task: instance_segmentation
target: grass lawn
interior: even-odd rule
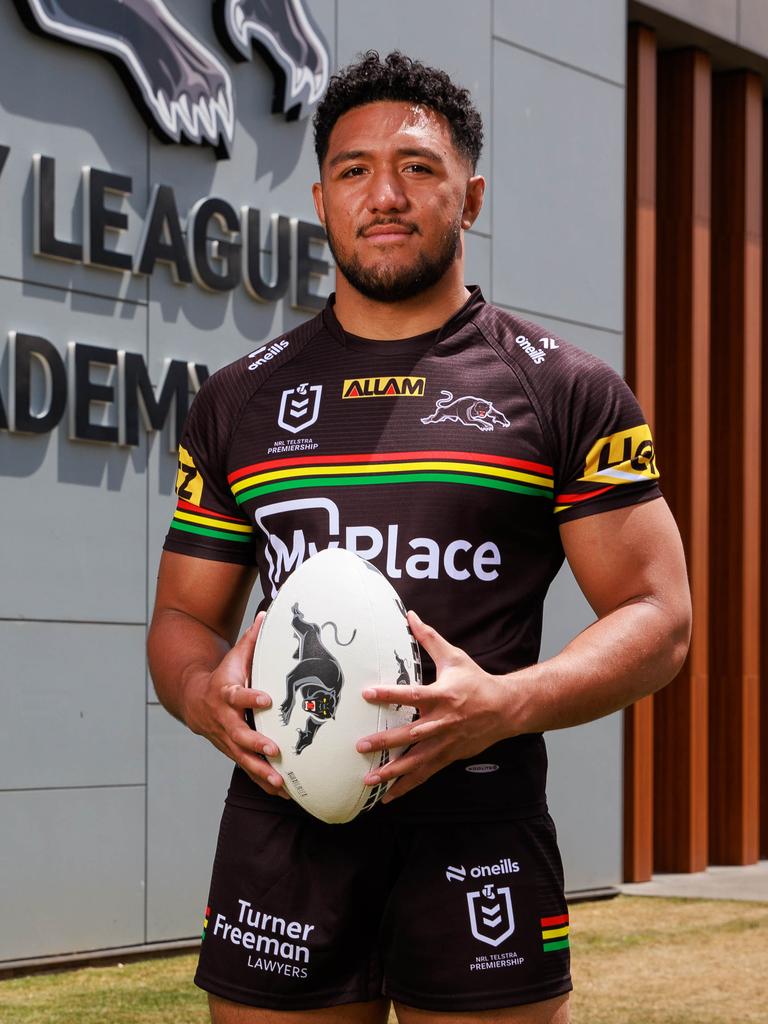
[[[611,901],[576,905],[571,908],[574,990],[574,1024],[749,1024],[766,1021],[765,999],[768,958],[768,904],[623,896]],[[9,1024],[203,1024],[208,1021],[205,996],[190,982],[196,957],[185,955],[100,968],[88,968],[0,981],[0,1023]]]

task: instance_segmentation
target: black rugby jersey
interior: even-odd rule
[[[505,673],[534,663],[538,657],[545,595],[564,558],[557,527],[563,522],[659,496],[653,441],[638,404],[621,377],[604,363],[536,325],[486,303],[476,288],[467,302],[441,330],[401,341],[373,341],[346,334],[333,313],[333,295],[322,314],[212,375],[192,403],[179,452],[178,505],[164,548],[191,556],[258,566],[265,608],[289,574],[315,551],[331,545],[345,547],[370,560],[388,577],[404,603],[491,673]],[[545,808],[546,751],[540,734],[504,740],[470,762],[456,762],[388,808],[401,815],[525,816]],[[237,768],[235,789],[289,808],[284,801],[266,796]],[[424,652],[425,683],[434,679],[434,665]]]

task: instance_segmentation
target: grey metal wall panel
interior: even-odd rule
[[[495,110],[493,128],[494,220],[493,245],[493,299],[505,305],[555,314],[560,317],[615,330],[623,329],[624,89],[499,42],[494,45]]]
[[[0,793],[0,818],[3,824],[3,841],[0,845],[0,876],[3,886],[3,914],[5,926],[0,937],[0,961],[137,944],[144,941],[144,787],[99,788]]]
[[[493,30],[496,37],[617,82],[623,83],[625,79],[625,42],[626,20],[625,5],[614,0],[583,0],[577,3],[564,3],[560,0],[495,0]]]
[[[201,931],[220,817],[232,766],[228,759],[205,740],[192,734],[160,707],[148,709],[147,872],[147,942],[195,936]]]
[[[491,124],[491,0],[474,0],[471,9],[471,30],[467,30],[467,5],[461,0],[420,0],[415,4],[407,0],[391,0],[386,5],[374,0],[338,0],[338,63],[344,65],[354,60],[359,53],[374,48],[384,54],[393,49],[399,49],[410,56],[444,69],[459,83],[469,89],[489,133]],[[476,223],[477,230],[487,233],[491,231],[491,197],[487,194],[486,203]],[[486,133],[486,148],[478,166],[478,173],[487,174],[490,167],[488,137]]]
[[[12,789],[143,784],[145,776],[145,703],[140,681],[144,664],[144,628],[140,626],[115,626],[13,621],[0,621],[0,649],[3,653],[2,681],[3,711],[0,721],[0,790]]]
[[[546,738],[549,760],[547,796],[549,808],[558,828],[558,836],[565,867],[567,889],[572,891],[616,885],[622,880],[622,719],[620,715],[612,715],[584,726],[547,733]],[[595,620],[595,615],[577,585],[566,563],[552,585],[545,607],[541,660],[559,653],[573,637]]]
[[[740,44],[747,49],[768,56],[768,4],[763,0],[740,0],[740,10],[738,40]]]
[[[122,202],[122,210],[129,215],[129,226],[115,246],[124,252],[134,253],[147,200],[147,132],[115,70],[100,55],[33,35],[23,25],[12,4],[0,5],[0,38],[3,44],[0,65],[0,142],[12,148],[0,181],[0,199],[3,205],[3,243],[0,249],[0,275],[134,300],[146,299],[146,285],[143,279],[32,255],[32,223],[33,201],[32,154],[39,153],[56,158],[56,219],[61,238],[81,243],[83,209],[80,176],[84,165],[106,170],[113,169],[132,178],[133,194]],[[116,121],[121,124],[123,130],[115,131]],[[110,200],[109,206],[117,207],[117,200]]]
[[[490,296],[492,284],[491,279],[491,239],[470,232],[465,235],[465,279],[468,284],[476,284],[480,286],[486,298]]]
[[[146,542],[146,441],[133,450],[108,444],[68,440],[66,418],[52,434],[20,436],[0,430],[0,465],[3,474],[4,526],[13,543],[5,543],[0,554],[0,571],[5,581],[13,581],[0,590],[0,617],[91,621],[144,622],[146,613],[144,549]],[[0,280],[0,338],[5,339],[9,330],[26,331],[47,337],[63,358],[68,340],[146,353],[146,312],[144,307],[42,287]],[[7,347],[0,366],[0,387],[7,405]],[[107,412],[114,419],[115,406]]]
[[[651,7],[724,38],[736,41],[738,32],[739,4],[741,0],[642,0]]]
[[[550,763],[548,793],[548,805],[556,825],[565,868],[566,887],[569,892],[605,888],[622,882],[622,806],[623,796],[622,751],[623,733],[622,718],[619,714],[572,729],[548,733],[546,739]]]

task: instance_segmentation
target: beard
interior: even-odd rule
[[[356,254],[348,255],[338,241],[329,222],[325,224],[328,243],[338,269],[349,283],[365,297],[379,302],[390,303],[400,302],[415,297],[438,283],[456,260],[460,248],[461,232],[461,214],[440,237],[438,245],[429,253],[420,253],[410,265],[400,265],[393,260],[390,264],[364,266]],[[395,218],[375,222],[384,224],[395,222]]]

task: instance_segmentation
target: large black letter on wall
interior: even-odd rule
[[[325,299],[321,296],[312,293],[309,289],[311,275],[322,276],[329,272],[330,266],[326,260],[312,257],[310,253],[311,242],[321,243],[326,241],[326,234],[321,226],[300,220],[294,220],[295,244],[295,257],[293,265],[293,285],[292,306],[314,312],[325,307]]]
[[[130,445],[139,445],[139,414],[143,418],[146,429],[160,431],[166,423],[172,402],[175,408],[174,429],[169,448],[176,451],[189,407],[190,365],[183,360],[167,359],[165,373],[158,398],[153,388],[143,356],[137,353],[119,352],[119,363],[122,380],[121,391],[124,402],[120,443]],[[207,366],[194,364],[196,382],[199,386],[208,376]]]
[[[167,263],[170,267],[173,278],[176,283],[192,283],[192,275],[173,189],[166,185],[154,185],[142,238],[139,245],[136,272],[143,275],[151,275],[157,262]]]
[[[115,385],[96,384],[90,380],[90,368],[92,364],[111,366],[117,366],[118,356],[117,350],[70,342],[68,346],[69,352],[69,370],[74,400],[70,408],[70,427],[69,434],[71,439],[97,441],[107,443],[118,443],[118,426],[107,426],[90,423],[90,407],[93,402],[112,404],[115,400]]]
[[[55,160],[50,157],[35,154],[33,158],[34,202],[34,254],[72,262],[81,262],[83,257],[82,245],[58,239],[55,234]]]
[[[11,372],[8,424],[10,431],[38,434],[47,433],[57,426],[63,415],[67,401],[66,370],[62,358],[53,345],[47,339],[14,331],[9,331],[9,353]],[[37,362],[44,376],[46,395],[41,411],[32,411],[32,391],[33,359]]]
[[[244,206],[241,210],[241,225],[244,255],[244,269],[243,282],[246,290],[252,298],[265,302],[276,302],[286,294],[290,279],[290,218],[275,214],[271,215],[271,273],[272,283],[267,283],[261,272],[261,217],[260,210]]]
[[[108,209],[105,205],[106,193],[123,196],[131,195],[132,189],[132,181],[130,177],[96,169],[83,167],[84,257],[86,263],[105,268],[120,271],[130,271],[132,267],[132,258],[130,254],[117,252],[106,247],[105,233],[108,229],[114,232],[125,231],[128,226],[128,216],[123,212]]]
[[[208,239],[209,222],[215,218],[222,230],[235,237],[239,232],[240,223],[235,210],[224,200],[212,197],[198,201],[190,212],[187,232],[191,263],[195,279],[199,285],[212,291],[226,291],[234,288],[239,283],[241,267],[241,249],[239,240]],[[223,271],[215,270],[210,259],[211,254],[223,267]]]

